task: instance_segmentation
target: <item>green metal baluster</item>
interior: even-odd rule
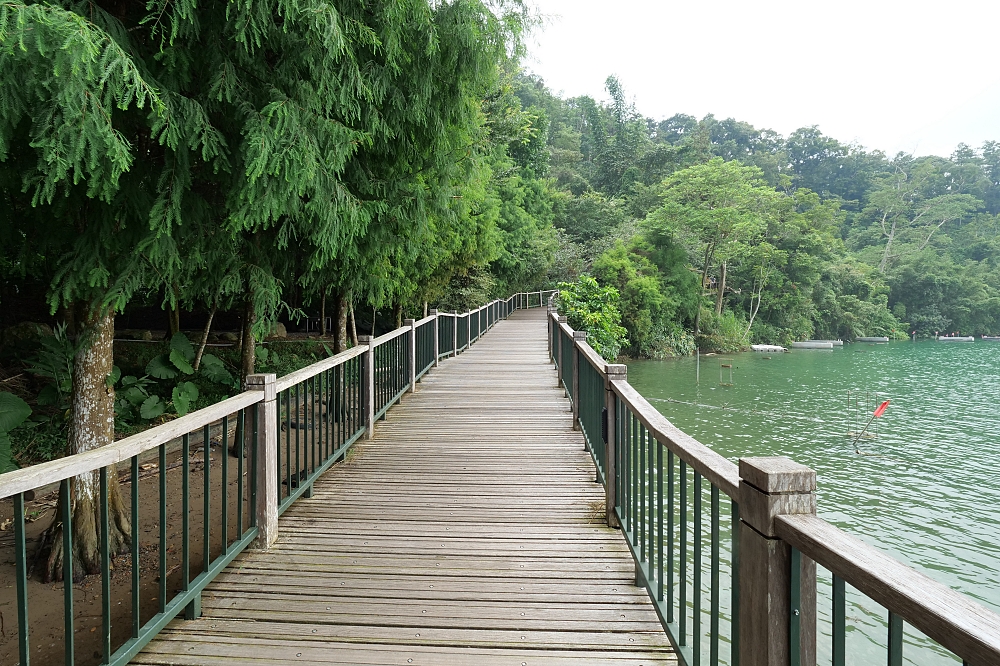
[[[208,572],[211,560],[210,553],[210,499],[211,495],[210,478],[210,424],[203,427],[203,439],[204,443],[203,452],[204,457],[203,484],[203,571]]]
[[[242,539],[244,530],[244,466],[245,444],[244,428],[246,411],[242,409],[237,415],[237,424],[235,445],[238,453],[237,458],[237,537]],[[256,412],[256,405],[252,407]],[[280,452],[280,446],[276,447]],[[278,486],[280,489],[280,482]]]
[[[789,633],[789,660],[790,666],[800,666],[801,661],[801,553],[795,548],[791,548],[790,565],[790,594]]]
[[[638,551],[638,532],[640,528],[637,523],[638,519],[638,510],[639,506],[638,497],[638,479],[640,467],[638,465],[638,420],[630,412],[631,422],[630,457],[629,466],[629,471],[632,483],[632,488],[630,500],[632,507],[632,515],[630,523],[633,545]]]
[[[139,521],[139,462],[138,455],[131,457],[131,515],[133,530],[131,542],[132,576],[131,604],[132,608],[132,638],[138,638],[141,623],[140,592],[140,565],[139,554],[140,550]]]
[[[285,492],[286,498],[291,492],[292,487],[291,482],[292,465],[291,448],[291,433],[293,424],[291,406],[291,388],[285,391],[286,411],[286,443],[285,480],[286,490]],[[281,496],[280,483],[278,492],[280,501]]]
[[[255,463],[248,469],[249,477],[249,490],[248,513],[250,526],[257,526],[255,509],[256,505],[256,491],[258,483],[257,474],[257,467],[256,463],[259,452],[258,442],[259,430],[259,411],[255,406],[251,411],[251,428],[250,447],[251,449],[250,460]]]
[[[668,601],[667,606],[667,622],[672,624],[675,620],[674,607],[674,535],[675,530],[674,517],[675,505],[674,500],[675,470],[674,453],[668,449],[667,460],[667,553],[667,565],[666,569]]]
[[[889,640],[888,647],[888,666],[902,666],[903,660],[903,618],[889,610],[888,619],[888,636]]]
[[[60,484],[60,501],[62,509],[63,565],[64,601],[64,642],[65,648],[64,663],[68,666],[73,666],[75,660],[74,637],[73,569],[71,496],[69,479],[63,479]]]
[[[687,488],[687,465],[682,458],[680,464],[680,505],[679,510],[680,526],[679,579],[679,635],[679,643],[682,647],[687,645],[687,577],[687,501],[688,497]]]
[[[190,434],[185,434],[182,438],[182,566],[182,591],[188,591],[190,582]],[[194,608],[192,603],[186,610],[185,615],[186,619],[193,619]]]
[[[648,460],[647,486],[648,500],[648,557],[649,565],[648,570],[653,573],[655,560],[654,541],[655,533],[654,529],[657,510],[657,505],[654,503],[655,493],[654,477],[655,473],[654,447],[656,443],[655,438],[652,433],[647,432],[647,451],[646,456]],[[650,590],[652,593],[652,581],[649,581],[650,585]]]
[[[846,596],[845,581],[834,573],[832,582],[833,612],[832,623],[833,627],[832,638],[832,666],[846,666]]]
[[[664,600],[664,545],[664,527],[663,514],[664,510],[663,485],[663,445],[656,440],[657,460],[657,491],[656,495],[658,500],[656,503],[657,511],[657,532],[658,536],[657,547],[657,578],[658,582],[657,599],[662,603]]]
[[[166,508],[167,504],[166,493],[166,444],[161,444],[158,448],[159,480],[159,588],[158,592],[159,612],[165,612],[166,607],[167,583],[167,545]]]
[[[740,580],[739,576],[740,562],[740,522],[739,505],[735,500],[731,500],[731,554],[731,652],[730,661],[733,666],[739,666],[740,660]]]
[[[106,467],[101,467],[99,474],[100,540],[101,574],[102,602],[102,633],[103,663],[109,663],[111,654],[111,601],[110,578],[109,512],[108,503],[108,476]],[[134,526],[133,531],[134,538],[138,530]],[[133,562],[133,569],[137,568]]]
[[[221,505],[221,531],[222,555],[228,554],[229,539],[228,524],[228,497],[229,493],[228,478],[228,444],[229,416],[225,415],[222,420],[221,463],[222,482]]]
[[[302,421],[302,412],[301,397],[302,383],[295,384],[295,462],[294,473],[288,488],[288,494],[291,495],[293,486],[297,488],[300,483],[301,462],[300,459],[301,437],[300,436],[303,424]]]
[[[18,622],[19,666],[30,666],[29,623],[27,589],[27,577],[24,496],[22,492],[13,496],[14,512],[14,535],[16,579],[16,587]]]
[[[644,425],[640,423],[638,428],[639,436],[637,443],[637,451],[638,459],[636,467],[637,495],[639,503],[639,511],[636,538],[640,564],[646,560],[646,496],[645,477],[647,472],[646,461],[646,448],[645,444],[646,432]]]
[[[694,536],[693,567],[694,571],[693,592],[693,621],[692,625],[693,657],[693,666],[701,666],[701,646],[702,642],[701,627],[702,565],[702,477],[698,471],[694,471],[693,488]]]
[[[711,540],[710,544],[711,554],[710,591],[711,595],[710,608],[710,666],[719,666],[719,627],[720,605],[720,501],[719,488],[711,483]]]

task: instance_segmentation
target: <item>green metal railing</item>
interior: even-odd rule
[[[166,624],[181,613],[190,618],[200,614],[200,591],[258,536],[254,513],[256,470],[246,462],[255,459],[258,424],[256,404],[264,397],[258,392],[233,397],[200,414],[195,413],[92,452],[2,475],[2,496],[13,498],[14,544],[19,665],[31,664],[31,650],[25,526],[25,493],[49,483],[59,483],[58,510],[62,525],[72,525],[71,508],[74,484],[91,484],[99,515],[101,664],[127,664]],[[112,627],[111,576],[121,585],[121,574],[114,573],[110,540],[112,503],[123,508],[132,530],[127,552],[130,617],[128,626]],[[64,584],[64,638],[62,663],[72,665],[76,659],[76,621],[84,612],[71,584]],[[168,464],[180,457],[181,475],[182,524],[179,530],[167,530]],[[64,582],[74,579],[73,529],[62,531],[62,574]],[[140,556],[152,546],[156,553],[156,585],[151,587],[143,582]],[[143,530],[139,506],[145,502],[155,502],[159,510],[155,537]],[[100,462],[117,458],[126,461],[127,473],[119,475],[115,465]],[[221,457],[221,470],[211,472],[212,451]],[[192,489],[200,484],[201,502],[192,502]],[[143,601],[156,600],[154,612],[143,611]]]
[[[277,391],[278,421],[277,441],[278,509],[280,515],[301,495],[310,496],[314,481],[333,464],[344,457],[347,451],[365,432],[362,355],[356,352],[342,362],[318,372]],[[284,377],[281,384],[289,384]]]
[[[439,359],[454,355],[455,351],[454,342],[455,344],[455,328],[458,316],[450,314],[438,314],[438,355]]]
[[[469,345],[469,330],[468,323],[470,315],[467,313],[462,315],[458,315],[455,319],[455,323],[457,327],[457,352],[459,353],[465,350]]]
[[[383,417],[391,406],[397,402],[409,387],[410,368],[409,337],[413,332],[406,329],[398,329],[397,331],[375,339],[374,344],[374,415],[376,419]]]
[[[616,487],[618,491],[615,510],[637,566],[637,583],[646,588],[682,665],[692,666],[704,663],[715,666],[721,663],[738,665],[738,626],[733,625],[739,609],[738,557],[739,549],[738,531],[739,509],[732,497],[728,498],[728,517],[722,514],[720,486],[706,480],[693,459],[678,454],[646,427],[628,400],[615,393],[614,449],[616,453]],[[724,559],[721,548],[724,537],[729,557]],[[728,591],[728,609],[723,609],[723,594]]]
[[[421,324],[418,324],[415,329],[415,352],[416,362],[415,366],[416,378],[418,379],[428,372],[434,365],[437,360],[435,356],[435,318],[429,318]]]
[[[586,447],[591,454],[596,470],[596,481],[604,485],[606,447],[602,432],[602,421],[604,417],[605,399],[605,375],[588,359],[588,352],[598,359],[600,358],[585,343],[576,349],[579,366],[578,386],[579,390],[579,424],[584,436]]]
[[[610,366],[550,311],[548,321],[552,357],[561,383],[576,402],[577,421],[595,465],[597,480],[605,485],[610,501],[608,523],[620,526],[636,565],[636,585],[646,588],[681,665],[739,665],[741,645],[753,646],[786,632],[787,643],[777,643],[788,659],[775,662],[795,666],[816,662],[816,627],[805,626],[819,617],[822,630],[819,653],[823,664],[871,663],[871,651],[848,656],[846,638],[872,610],[860,602],[852,625],[847,592],[853,587],[862,597],[882,606],[885,636],[884,661],[890,666],[925,664],[929,658],[967,664],[1000,664],[1000,616],[847,534],[815,515],[813,490],[804,490],[801,512],[773,516],[774,539],[788,543],[788,604],[775,604],[764,597],[740,600],[741,529],[753,535],[765,519],[760,498],[770,493],[752,488],[749,496],[757,503],[752,516],[741,521],[740,493],[743,482],[738,467],[675,428],[626,382],[623,366]],[[806,564],[810,560],[829,571],[829,612],[815,612],[816,581]],[[773,457],[743,460],[755,474],[816,474],[788,460],[765,473]],[[740,622],[740,607],[753,618],[755,627],[743,628]],[[781,562],[780,548],[770,548],[767,556]],[[914,657],[904,657],[904,646]],[[754,566],[761,566],[759,551]]]
[[[574,341],[571,334],[566,331],[561,325],[557,329],[559,332],[559,339],[560,361],[558,365],[560,381],[571,401],[575,400],[573,393],[573,357],[575,353]]]

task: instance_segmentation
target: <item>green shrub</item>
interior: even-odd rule
[[[587,343],[606,360],[611,361],[616,359],[623,346],[627,344],[627,332],[621,325],[621,314],[618,307],[620,297],[618,291],[612,287],[601,287],[593,277],[583,275],[574,283],[563,282],[558,285],[560,290],[558,300],[559,313],[567,317],[568,324],[575,330],[582,330],[588,333]]]

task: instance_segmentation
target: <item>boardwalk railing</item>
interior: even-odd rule
[[[310,497],[315,480],[362,438],[372,436],[376,422],[442,359],[462,352],[517,308],[538,307],[554,292],[519,293],[463,314],[433,313],[377,338],[362,337],[358,346],[278,379],[272,374],[249,375],[246,392],[99,449],[0,475],[0,499],[12,500],[19,665],[29,666],[31,661],[25,494],[58,484],[61,524],[72,525],[71,500],[81,485],[99,509],[99,572],[101,583],[102,664],[125,665],[178,614],[192,620],[200,615],[202,590],[239,554],[249,547],[269,548],[278,536],[278,516],[300,497]],[[128,516],[131,526],[131,618],[129,639],[112,643],[112,579],[111,506],[119,506],[118,486],[127,487]],[[140,554],[152,544],[157,552],[156,612],[143,623]],[[168,456],[179,452],[181,472],[181,528],[178,537],[168,530]],[[75,663],[75,636],[79,631],[72,584],[64,584],[64,664]],[[64,581],[73,581],[75,569],[72,530],[62,530],[62,569]],[[158,534],[152,539],[139,529],[140,506],[154,506],[159,510]],[[157,492],[140,494],[144,458],[155,456]],[[192,505],[192,466],[201,463],[201,506]],[[211,472],[213,447],[221,455],[219,474]],[[116,465],[126,464],[130,473],[119,475]]]
[[[817,564],[832,573],[830,621],[823,631],[833,666],[862,662],[846,653],[845,638],[849,629],[844,590],[849,585],[885,609],[887,665],[903,665],[903,622],[923,633],[964,664],[1000,664],[1000,616],[848,534],[816,515],[816,472],[783,457],[741,459],[738,466],[677,429],[628,384],[626,366],[606,363],[586,342],[586,334],[570,328],[550,302],[547,319],[550,356],[556,367],[558,380],[572,402],[575,427],[580,429],[595,465],[597,481],[605,485],[607,525],[621,528],[636,563],[636,585],[645,586],[682,664],[689,666],[726,663],[736,666],[814,666],[817,662]]]

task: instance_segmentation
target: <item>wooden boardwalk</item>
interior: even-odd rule
[[[376,436],[316,483],[313,498],[299,500],[280,518],[280,537],[271,551],[244,553],[204,591],[202,619],[174,622],[132,662],[143,664],[472,664],[476,666],[548,664],[672,664],[676,662],[646,593],[633,585],[634,566],[620,533],[603,526],[603,489],[594,482],[594,470],[579,433],[572,430],[570,409],[547,358],[544,310],[519,311],[457,358],[444,361],[376,427]]]

